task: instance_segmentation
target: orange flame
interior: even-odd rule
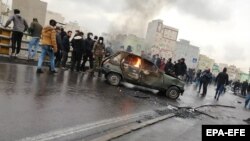
[[[137,62],[134,66],[138,68],[140,67],[141,63],[141,59],[139,57],[137,61]]]

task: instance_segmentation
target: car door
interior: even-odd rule
[[[140,76],[140,71],[141,63],[142,59],[138,56],[130,54],[131,55],[129,55],[123,59],[121,63],[121,67],[123,74],[124,79],[129,82],[136,84],[138,84]]]
[[[143,59],[140,73],[140,81],[141,85],[146,86],[152,88],[161,88],[163,81],[163,76],[161,75],[163,75],[159,70],[157,66],[151,62],[147,60]]]

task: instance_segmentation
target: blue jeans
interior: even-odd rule
[[[216,90],[216,95],[214,96],[219,98],[222,93],[224,89],[224,84],[219,84],[218,82]]]
[[[245,108],[247,108],[248,104],[249,106],[250,100],[250,94],[249,92],[246,96],[245,104]]]
[[[42,51],[38,61],[38,69],[41,69],[42,67],[43,62],[46,55],[49,55],[50,59],[50,62],[51,66],[50,64],[51,70],[51,71],[55,71],[55,61],[54,63],[55,59],[54,54],[52,47],[47,45],[42,45]]]
[[[39,43],[40,39],[39,37],[34,37],[30,40],[29,45],[29,50],[28,48],[29,54],[29,58],[34,58],[36,54],[39,47]],[[33,50],[33,45],[35,47],[34,50],[35,51],[31,51]]]

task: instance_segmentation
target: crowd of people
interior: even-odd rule
[[[27,22],[20,14],[20,10],[14,8],[14,15],[9,18],[5,25],[7,28],[13,21],[12,46],[12,51],[10,57],[16,56],[20,53],[22,38],[25,31],[29,32],[32,38],[29,43],[28,55],[28,59],[34,59],[38,49],[40,46],[42,51],[38,61],[37,69],[37,73],[43,73],[42,67],[45,57],[49,56],[50,60],[50,64],[49,68],[51,73],[57,73],[55,67],[62,67],[65,71],[67,68],[68,55],[71,49],[72,51],[71,60],[71,64],[69,68],[72,71],[85,71],[85,65],[88,60],[89,62],[90,71],[93,75],[93,72],[98,71],[98,76],[102,76],[100,70],[102,60],[105,55],[105,46],[103,37],[93,36],[93,33],[87,33],[86,39],[84,39],[84,33],[77,30],[75,34],[72,38],[72,31],[64,31],[64,29],[58,26],[55,20],[51,19],[48,26],[42,27],[39,23],[37,18],[34,18],[32,23],[28,26]],[[172,59],[170,57],[166,62],[166,59],[161,57],[161,59],[158,54],[152,56],[152,61],[156,66],[167,74],[174,77],[178,78],[189,83],[195,82],[198,89],[199,94],[203,86],[203,90],[201,95],[205,96],[207,94],[207,90],[208,84],[212,82],[214,78],[217,85],[216,92],[214,98],[219,101],[220,95],[226,90],[225,86],[230,84],[229,79],[227,72],[227,68],[224,68],[222,73],[221,71],[215,79],[213,76],[209,68],[203,71],[199,70],[195,73],[195,69],[188,69],[184,58],[179,59],[177,62],[172,63]],[[250,86],[247,81],[241,83],[237,81],[232,83],[234,92],[241,88],[241,94],[246,97],[245,107],[249,104],[250,98]]]
[[[78,30],[76,32],[74,36],[72,35],[72,31],[64,31],[64,29],[58,26],[55,20],[51,19],[48,26],[42,27],[37,18],[33,18],[33,22],[29,26],[24,18],[20,14],[20,10],[14,8],[14,15],[9,18],[5,25],[7,27],[13,22],[12,47],[12,52],[9,57],[17,57],[20,52],[22,37],[24,32],[28,31],[32,38],[29,43],[28,54],[28,60],[33,60],[36,54],[39,47],[41,47],[41,53],[38,62],[37,69],[37,73],[43,73],[42,66],[46,56],[49,56],[49,61],[50,63],[49,68],[51,73],[57,73],[55,67],[60,67],[65,70],[69,69],[72,71],[86,71],[85,64],[89,61],[90,72],[94,73],[96,71],[100,72],[97,74],[101,77],[100,69],[101,63],[105,54],[105,46],[103,37],[93,36],[93,33],[87,33],[86,40],[84,37],[84,33]],[[69,56],[70,50],[72,50],[71,59],[71,64],[68,68],[67,64]]]

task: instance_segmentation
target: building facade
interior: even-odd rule
[[[2,0],[0,0],[0,24],[3,25],[5,24],[9,17],[10,12],[9,7],[8,5],[2,2]]]
[[[228,65],[227,72],[229,76],[229,79],[234,81],[235,80],[237,79],[238,70],[236,66],[232,65],[230,65],[229,67]]]
[[[164,25],[162,20],[154,20],[148,24],[148,27],[146,35],[146,45],[147,51],[151,52],[152,55],[157,54],[164,58],[174,58],[174,53],[176,45],[176,43],[178,35],[178,29],[165,25]]]
[[[207,56],[206,55],[202,55],[202,53],[199,57],[197,69],[204,71],[204,70],[208,69],[212,70],[215,63],[215,61]]]
[[[33,18],[37,18],[40,24],[43,25],[45,24],[45,20],[47,8],[47,3],[39,0],[13,0],[12,3],[12,9],[19,9],[21,11],[21,15],[25,18],[28,24],[30,24],[33,20]]]
[[[51,11],[47,11],[46,14],[45,26],[46,25],[48,25],[50,20],[53,19],[60,23],[64,23],[65,19],[62,15],[62,14],[55,12]]]
[[[184,58],[185,58],[185,61],[188,68],[195,69],[197,68],[198,62],[200,51],[199,47],[194,46],[190,44],[190,41],[185,40],[181,39],[181,40],[177,42],[176,47],[174,52],[174,56],[173,60],[176,61],[179,59]]]

